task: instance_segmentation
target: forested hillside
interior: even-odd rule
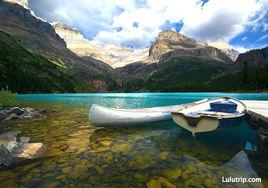
[[[54,63],[39,55],[32,53],[28,51],[23,47],[13,38],[8,34],[0,31],[0,73],[0,88],[8,87],[11,91],[16,92],[24,93],[33,92],[64,92],[87,91],[83,88],[81,83],[65,73],[64,74],[65,64],[58,64]]]

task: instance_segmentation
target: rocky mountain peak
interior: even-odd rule
[[[95,47],[86,39],[85,39],[83,35],[79,33],[79,32],[76,28],[63,24],[59,22],[54,22],[50,24],[54,27],[54,28],[57,34],[62,38],[63,38],[66,43],[68,48],[72,50],[72,49],[79,48],[87,48],[91,49]]]
[[[224,53],[218,49],[217,48],[208,46],[205,42],[201,42],[190,38],[184,35],[172,30],[167,30],[160,33],[158,37],[151,47],[149,51],[149,63],[157,63],[174,56],[182,56],[195,57],[211,59],[215,59],[224,62],[231,63],[231,61],[229,57]]]
[[[77,33],[79,33],[79,31],[75,28],[64,24],[60,22],[52,22],[51,24],[55,29],[62,30],[71,31]]]
[[[159,33],[156,43],[159,42],[175,45],[182,45],[182,43],[186,43],[194,45],[197,45],[198,43],[197,41],[186,36],[178,32],[174,31],[170,29],[168,30],[166,30]]]
[[[222,39],[220,39],[213,41],[209,41],[207,42],[208,46],[211,46],[219,49],[223,52],[228,56],[232,59],[231,60],[235,62],[239,54],[239,52],[237,50],[233,49],[233,47],[226,41]]]
[[[210,46],[215,47],[219,49],[231,49],[232,47],[228,42],[222,39],[218,39],[214,41],[209,41],[206,43]]]
[[[17,4],[24,7],[25,8],[29,9],[28,4],[28,0],[2,0],[5,2],[16,4]]]
[[[58,35],[60,35],[66,42],[69,49],[78,55],[82,57],[92,57],[96,59],[104,62],[110,65],[115,68],[117,67],[121,67],[127,64],[134,63],[132,62],[140,61],[147,57],[148,49],[142,49],[136,50],[112,44],[100,44],[95,41],[91,41],[87,39],[75,28],[56,22],[52,24]]]

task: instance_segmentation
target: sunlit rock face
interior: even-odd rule
[[[67,48],[67,44],[55,31],[54,27],[49,23],[35,16],[31,10],[20,5],[16,3],[12,3],[3,1],[0,1],[0,30],[8,34],[21,44],[24,48],[32,53],[37,54],[42,56],[54,64],[59,65],[65,73],[71,76],[71,77],[75,76],[76,79],[81,81],[86,85],[88,81],[91,81],[94,75],[94,79],[99,78],[100,75],[105,76],[110,75],[113,70],[109,65],[99,62],[93,58],[89,59],[85,59],[78,56]],[[37,76],[40,72],[38,71]]]
[[[235,57],[230,59],[228,53],[231,49],[230,48],[222,50],[218,50],[219,46],[212,47],[212,45],[209,45],[205,42],[197,41],[179,33],[171,30],[164,31],[160,33],[156,40],[150,48],[138,49],[134,49],[120,46],[112,44],[101,44],[95,41],[90,41],[87,39],[75,28],[70,27],[57,22],[52,24],[57,34],[61,36],[66,42],[69,49],[78,55],[82,57],[89,57],[89,56],[104,62],[110,65],[114,68],[122,67],[135,62],[142,62],[148,64],[161,62],[161,59],[169,58],[165,56],[197,56],[203,58],[210,58],[218,60],[224,62],[231,62]]]
[[[207,42],[208,45],[219,49],[222,51],[232,59],[232,61],[236,61],[237,58],[239,54],[239,52],[233,49],[231,45],[229,45],[226,41],[219,39],[220,40],[212,41]]]
[[[232,61],[227,55],[217,48],[209,46],[206,43],[197,41],[179,33],[172,30],[168,30],[166,31],[160,32],[158,37],[151,47],[149,51],[149,60],[152,62],[161,62],[161,61],[169,58],[175,56],[193,57],[213,59],[224,62],[225,63],[231,63]]]
[[[29,8],[28,5],[28,0],[4,0],[2,1],[7,2],[22,5],[20,6],[24,6],[23,7],[28,9]]]
[[[90,56],[94,58],[102,61],[110,65],[115,68],[124,66],[133,62],[142,61],[147,58],[148,54],[148,49],[137,49],[137,50],[130,48],[123,47],[112,44],[101,44],[94,41],[90,41],[85,38],[77,29],[64,25],[60,23],[52,23],[56,31],[66,42],[68,48],[78,55],[83,57]]]

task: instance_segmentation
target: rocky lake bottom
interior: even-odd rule
[[[147,187],[151,188],[156,187],[194,187],[198,188],[207,187],[211,188],[220,187],[268,187],[268,155],[266,150],[261,149],[256,139],[256,131],[252,130],[246,122],[239,126],[222,131],[201,134],[194,138],[190,133],[180,128],[171,122],[132,128],[96,128],[89,123],[88,114],[90,108],[86,107],[63,106],[54,104],[45,105],[36,103],[30,104],[36,108],[48,108],[53,109],[53,113],[48,114],[46,118],[10,120],[0,123],[0,134],[19,130],[21,136],[31,138],[32,143],[43,143],[47,148],[46,153],[40,158],[21,163],[8,167],[0,166],[0,187]],[[262,177],[262,183],[222,183],[222,177],[231,177]],[[257,151],[251,151],[245,150],[245,144],[248,142],[259,147]]]

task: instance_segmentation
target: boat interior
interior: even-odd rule
[[[184,115],[185,116],[197,118],[202,116],[215,117],[219,117],[217,118],[223,117],[227,118],[228,117],[237,117],[238,115],[242,115],[244,114],[245,106],[241,102],[234,99],[229,99],[221,98],[219,99],[203,101],[200,103],[188,106],[183,109],[176,112],[174,113],[179,113]]]

